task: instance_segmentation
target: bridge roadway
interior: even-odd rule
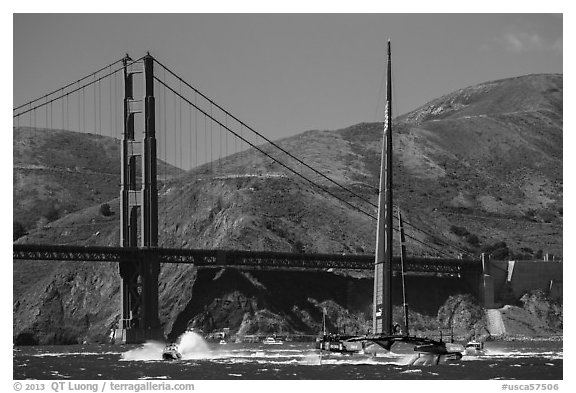
[[[364,254],[319,254],[254,251],[228,250],[175,249],[167,248],[138,248],[56,245],[14,244],[13,249],[13,259],[23,260],[83,261],[88,262],[114,262],[118,263],[143,259],[146,255],[155,254],[158,258],[160,263],[174,263],[193,264],[199,267],[227,267],[250,268],[285,269],[337,269],[374,270],[374,255]],[[483,269],[480,260],[409,257],[405,263],[406,271],[414,272],[455,274],[467,272],[479,272]],[[393,270],[400,271],[400,258],[394,258]]]

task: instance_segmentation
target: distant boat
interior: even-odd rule
[[[486,354],[483,342],[480,342],[475,340],[471,340],[465,345],[464,350],[464,355],[471,356],[481,356]]]
[[[264,341],[263,339],[263,344],[270,345],[282,345],[283,343],[282,341],[278,340],[277,340],[273,337],[267,337]]]
[[[228,343],[223,339],[222,338],[219,342],[220,345],[225,345]]]
[[[165,360],[180,360],[182,356],[176,343],[167,344],[162,353],[162,359]]]

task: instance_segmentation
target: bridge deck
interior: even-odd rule
[[[155,253],[161,263],[174,263],[193,264],[200,267],[278,268],[289,269],[299,268],[304,269],[337,269],[374,270],[374,255],[364,254],[315,254],[230,250],[172,249],[168,248],[131,248],[113,247],[48,245],[14,244],[13,249],[13,258],[23,260],[85,261],[90,262],[126,262],[140,259],[147,253]],[[451,273],[459,273],[465,270],[481,270],[481,263],[477,260],[448,259],[444,258],[414,258],[407,258],[405,271],[418,272]],[[399,271],[400,267],[399,258],[395,258],[393,269]]]

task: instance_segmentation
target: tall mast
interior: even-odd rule
[[[391,71],[391,49],[390,40],[388,40],[387,91],[384,125],[384,135],[382,149],[378,210],[378,217],[376,243],[374,282],[373,334],[392,334],[392,301],[391,297],[392,255],[392,234],[393,228],[392,223],[393,215],[392,192],[392,94]]]

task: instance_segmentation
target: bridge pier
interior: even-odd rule
[[[121,300],[122,318],[115,333],[116,342],[125,344],[142,343],[148,340],[163,340],[164,336],[158,315],[158,280],[160,269],[159,255],[155,253],[139,253],[138,259],[120,261],[121,291]]]

